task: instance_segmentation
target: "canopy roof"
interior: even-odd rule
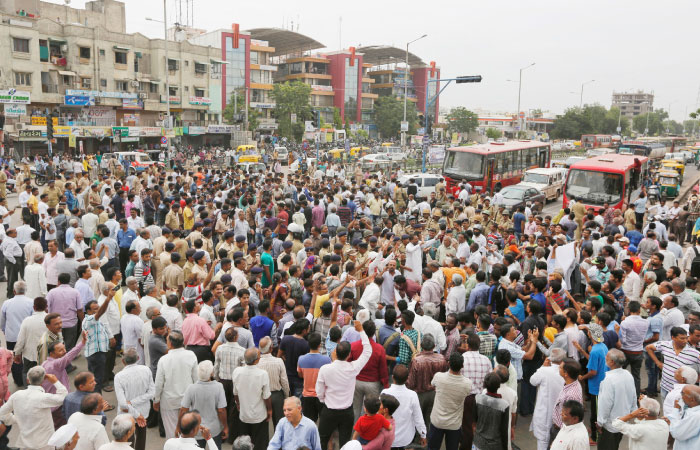
[[[375,46],[368,46],[356,48],[356,51],[363,54],[363,62],[374,65],[378,65],[400,63],[405,63],[406,59],[406,50],[391,46],[377,45]],[[422,59],[409,51],[408,56],[408,60],[409,66],[421,67],[426,65]]]
[[[325,45],[305,35],[289,30],[277,28],[255,28],[247,31],[253,39],[259,40],[268,41],[270,46],[275,48],[274,55],[280,56],[299,51],[306,51],[324,48]]]

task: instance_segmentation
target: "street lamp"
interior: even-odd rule
[[[165,69],[164,73],[165,75],[166,117],[166,124],[164,128],[168,129],[171,128],[171,121],[169,85],[168,68],[168,47],[167,24],[167,0],[163,0],[163,19],[162,21],[146,17],[146,20],[161,23],[163,23],[164,29],[164,35],[165,43],[164,47],[165,65]]]
[[[590,80],[583,83],[582,83],[581,87],[580,96],[580,109],[582,109],[583,95],[584,86],[587,84],[594,82],[596,80]]]
[[[517,109],[518,119],[518,131],[522,130],[522,125],[520,116],[521,100],[522,75],[523,70],[527,69],[535,65],[536,63],[534,62],[530,64],[529,65],[519,69],[518,93],[518,105]]]
[[[409,45],[428,36],[424,33],[422,36],[415,39],[411,41],[407,42],[406,47],[405,68],[404,83],[404,88],[403,121],[405,124],[407,117],[407,89],[409,70],[409,64],[408,60],[409,56]],[[405,152],[406,149],[406,132],[402,130],[401,135],[402,147]]]

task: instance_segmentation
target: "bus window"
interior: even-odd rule
[[[520,169],[520,153],[516,151],[514,151],[509,153],[509,155],[511,171],[519,171]]]
[[[523,155],[525,163],[525,168],[530,168],[533,164],[532,159],[532,155],[531,150],[533,149],[524,149],[523,151]]]

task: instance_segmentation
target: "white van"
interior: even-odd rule
[[[274,151],[277,152],[277,160],[281,162],[282,165],[287,165],[289,153],[287,147],[278,146],[274,148]]]
[[[559,168],[535,168],[526,171],[522,179],[520,184],[533,187],[544,193],[546,200],[556,200],[563,191],[564,181],[567,173],[567,169]]]

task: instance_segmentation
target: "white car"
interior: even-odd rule
[[[402,175],[398,180],[403,186],[408,185],[410,180],[413,179],[416,183],[418,187],[417,192],[417,198],[428,198],[430,194],[435,192],[435,187],[443,178],[441,175],[425,173],[417,173],[415,174],[410,174]]]

